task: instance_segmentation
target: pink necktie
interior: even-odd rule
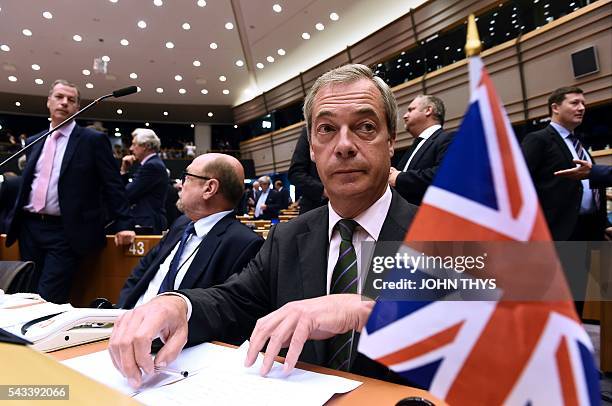
[[[61,132],[57,131],[48,137],[43,148],[40,159],[42,160],[41,170],[39,175],[39,179],[36,190],[33,191],[33,197],[32,202],[34,210],[37,212],[41,211],[45,206],[47,193],[51,174],[53,166],[54,157],[56,149],[57,139],[61,136]]]

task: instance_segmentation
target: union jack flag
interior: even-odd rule
[[[485,301],[378,301],[360,337],[359,351],[385,365],[408,380],[453,405],[599,405],[598,377],[593,357],[593,347],[576,314],[555,254],[552,248],[545,259],[548,269],[528,269],[530,278],[545,278],[544,282],[557,278],[561,300],[539,301],[523,301],[496,299]],[[550,236],[528,170],[506,114],[480,57],[469,59],[471,98],[468,110],[431,187],[427,190],[420,208],[405,238],[403,250],[414,241],[550,241]]]

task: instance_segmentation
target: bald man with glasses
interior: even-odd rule
[[[243,194],[244,170],[239,161],[231,156],[222,154],[204,154],[195,159],[182,174],[181,180],[183,185],[176,205],[184,215],[178,218],[171,227],[168,233],[153,250],[141,260],[126,282],[120,294],[119,307],[129,309],[146,303],[159,294],[172,290],[202,287],[209,287],[223,282],[231,275],[240,270],[256,255],[264,240],[247,227],[235,219],[233,209]]]

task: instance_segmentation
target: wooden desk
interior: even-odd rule
[[[346,394],[335,394],[326,404],[331,406],[354,405],[394,405],[401,399],[411,396],[415,396],[425,398],[433,402],[437,406],[447,404],[425,391],[418,389],[386,382],[349,373],[337,371],[314,365],[299,362],[297,366],[302,369],[333,375],[340,376],[363,382],[361,386],[354,390]],[[107,341],[103,341],[70,348],[47,354],[58,360],[63,360],[103,350],[107,347]],[[282,362],[282,358],[278,357],[277,360]],[[218,344],[227,345],[222,343],[215,343]],[[201,401],[205,402],[205,398]]]

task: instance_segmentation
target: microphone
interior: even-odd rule
[[[16,152],[0,163],[0,169],[8,163],[48,136],[55,131],[59,130],[61,128],[76,117],[101,101],[111,97],[117,98],[136,93],[138,90],[137,86],[130,86],[116,90],[109,94],[99,97],[55,127],[43,134],[35,140]]]

